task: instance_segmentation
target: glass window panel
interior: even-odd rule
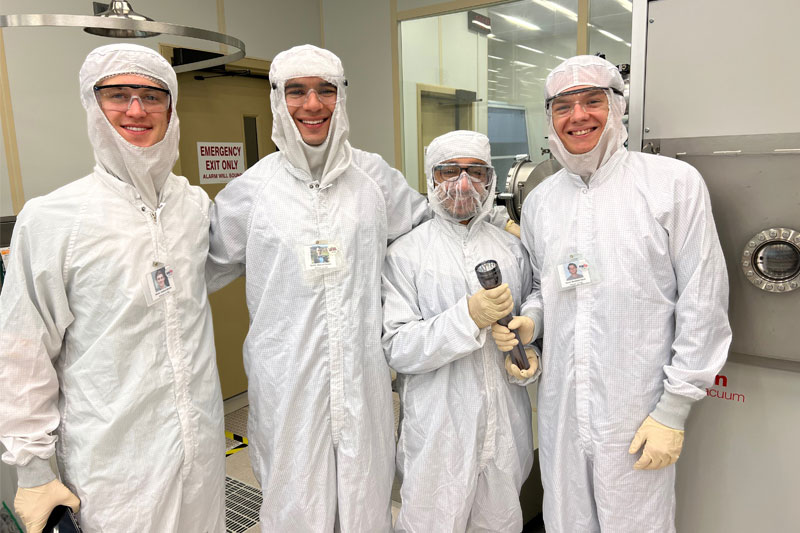
[[[589,54],[603,54],[607,60],[616,65],[630,64],[632,25],[632,4],[630,0],[591,0],[590,5],[589,28]]]
[[[499,185],[503,185],[514,155],[528,153],[535,162],[549,157],[541,151],[547,148],[547,125],[544,110],[544,80],[551,69],[576,52],[578,0],[524,0],[473,10],[490,18],[492,31],[489,36],[468,30],[467,11],[400,22],[400,41],[404,168],[408,182],[425,191],[423,149],[431,139],[458,126],[487,134],[492,144],[493,163],[498,169]],[[457,97],[456,91],[474,93],[474,101]]]

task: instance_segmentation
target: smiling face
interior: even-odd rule
[[[553,116],[553,128],[566,149],[573,154],[582,154],[591,151],[598,143],[607,122],[609,113],[608,105],[596,110],[585,111],[581,105],[574,105],[571,113],[561,117]],[[570,91],[587,88],[591,86],[577,86],[569,89]]]
[[[163,112],[147,112],[143,109],[139,100],[133,99],[127,111],[118,111],[102,109],[104,114],[115,129],[124,139],[135,146],[144,147],[151,146],[161,141],[164,137],[168,127],[171,110]],[[151,79],[142,76],[131,74],[123,74],[104,79],[96,85],[101,86],[123,84],[130,84],[150,86],[163,89]]]
[[[576,275],[577,271],[577,266],[573,264],[569,264],[568,267],[569,272],[572,276]]]
[[[158,272],[155,278],[159,289],[162,289],[166,287],[166,277],[164,273],[160,272]]]
[[[306,96],[300,105],[287,105],[289,113],[299,131],[304,142],[312,146],[318,146],[326,141],[330,127],[331,119],[336,104],[335,97],[332,102],[326,103],[321,100],[320,95],[330,95],[331,91],[336,89],[335,85],[319,77],[301,77],[287,80],[285,86],[285,92],[287,96],[294,94]]]

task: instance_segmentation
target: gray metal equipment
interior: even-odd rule
[[[730,288],[729,319],[733,335],[728,361],[686,422],[686,439],[676,473],[676,531],[706,531],[736,533],[755,531],[795,531],[800,520],[797,477],[800,467],[797,401],[800,396],[800,349],[797,342],[797,325],[800,314],[800,157],[800,132],[795,111],[785,103],[795,99],[800,73],[796,66],[796,21],[800,15],[800,3],[774,0],[755,3],[736,0],[666,0],[655,2],[633,0],[630,146],[687,162],[699,171],[707,185],[722,250],[727,264]]]
[[[509,216],[514,222],[520,223],[522,206],[528,194],[542,181],[563,167],[554,159],[549,159],[539,162],[532,162],[527,154],[522,154],[515,157],[515,162],[509,171],[506,183],[506,191],[498,191],[497,198],[498,203],[506,206]]]

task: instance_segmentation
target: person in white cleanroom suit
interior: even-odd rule
[[[523,525],[518,493],[533,464],[530,400],[524,386],[538,375],[538,363],[533,348],[529,348],[530,370],[522,371],[503,357],[489,334],[489,325],[510,312],[530,292],[531,274],[528,258],[518,239],[487,221],[494,197],[495,182],[490,162],[490,142],[485,135],[469,131],[455,131],[435,138],[426,149],[425,162],[429,201],[436,216],[390,245],[383,272],[384,348],[389,365],[397,371],[402,411],[396,465],[403,478],[401,493],[402,504],[395,531],[424,533],[473,531],[520,532]],[[475,270],[477,264],[492,259],[498,262],[504,284],[488,291],[481,288]]]
[[[625,150],[623,82],[615,66],[595,56],[577,56],[564,62],[550,73],[546,82],[550,150],[565,168],[541,183],[527,198],[522,213],[522,240],[531,258],[534,291],[523,306],[523,318],[516,318],[509,327],[519,329],[523,342],[545,330],[537,413],[544,496],[544,519],[547,532],[674,532],[674,464],[682,448],[684,424],[692,403],[702,398],[726,359],[731,334],[727,318],[728,288],[726,269],[712,215],[707,189],[698,171],[682,161]],[[582,281],[565,283],[565,267],[572,262],[581,268]],[[499,346],[512,346],[507,329],[497,325],[493,331]]]
[[[210,287],[215,289],[246,270],[246,295],[251,324],[243,349],[250,405],[248,427],[252,464],[264,494],[260,515],[262,531],[323,532],[338,528],[344,532],[383,532],[391,530],[391,489],[394,473],[394,427],[390,372],[381,347],[380,273],[388,241],[405,233],[429,216],[425,198],[408,186],[403,176],[379,156],[350,147],[346,102],[346,81],[340,60],[330,52],[307,44],[277,54],[270,68],[273,139],[280,151],[265,157],[218,193],[213,211],[209,268]]]
[[[96,163],[90,175],[26,203],[19,215],[12,238],[8,274],[0,299],[0,440],[8,450],[2,460],[18,467],[19,485],[15,506],[30,532],[39,532],[54,504],[80,506],[79,521],[83,531],[224,532],[224,435],[222,401],[216,366],[211,317],[205,280],[210,202],[205,192],[170,172],[178,156],[177,80],[171,65],[153,50],[132,44],[114,44],[92,50],[80,70],[80,92]],[[170,289],[155,294],[154,277],[160,269],[168,276]],[[63,485],[56,479],[48,461],[55,452]]]

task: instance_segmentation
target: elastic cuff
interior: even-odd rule
[[[542,324],[543,322],[543,311],[539,308],[531,308],[524,311],[522,315],[527,317],[533,320],[534,324],[534,328],[533,335],[531,342],[535,341],[542,336],[543,330]]]
[[[684,430],[685,421],[688,416],[691,407],[694,402],[692,398],[671,393],[665,390],[655,408],[650,415],[653,419],[662,424],[673,429]]]
[[[33,457],[31,461],[26,465],[17,465],[18,487],[23,488],[29,488],[43,485],[57,478],[51,468],[49,459],[42,459],[38,457]]]

